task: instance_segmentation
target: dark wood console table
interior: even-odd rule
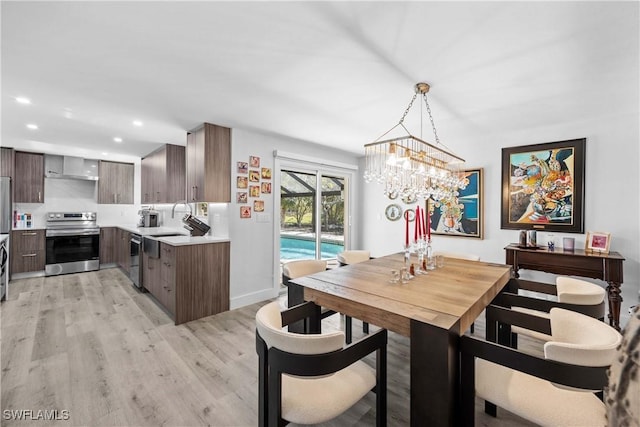
[[[541,271],[563,275],[571,275],[601,279],[608,283],[607,290],[609,305],[609,311],[608,316],[610,325],[620,331],[619,319],[622,299],[620,288],[623,281],[623,265],[624,257],[617,252],[611,252],[607,254],[586,252],[582,250],[566,251],[559,249],[551,251],[543,247],[536,249],[525,249],[512,244],[505,247],[506,255],[506,263],[512,266],[516,278],[519,277],[518,270],[524,269]]]

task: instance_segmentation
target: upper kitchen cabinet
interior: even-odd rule
[[[4,147],[0,147],[0,176],[14,178],[14,152],[13,148]]]
[[[206,123],[201,127],[187,133],[186,160],[186,168],[187,192],[186,197],[189,202],[231,202],[231,144],[230,129],[212,124]]]
[[[129,163],[123,163],[107,161],[100,161],[99,168],[98,195],[98,204],[133,204],[134,184],[134,165]]]
[[[21,203],[44,203],[44,154],[15,151],[14,156],[14,202]]]
[[[185,147],[175,145],[167,144],[142,159],[141,166],[141,190],[142,203],[173,203],[181,200],[185,200]]]

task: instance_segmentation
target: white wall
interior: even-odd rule
[[[274,227],[278,226],[279,215],[273,212],[274,198],[280,189],[273,187],[270,195],[262,194],[259,200],[265,201],[265,211],[258,222],[258,217],[254,211],[250,219],[240,219],[240,204],[235,203],[237,191],[247,191],[236,189],[236,162],[240,161],[249,162],[249,156],[258,156],[261,160],[261,167],[272,167],[272,175],[275,175],[273,151],[279,150],[306,156],[337,161],[348,164],[357,165],[357,157],[352,154],[306,142],[239,129],[232,129],[232,202],[229,207],[229,233],[231,240],[231,264],[230,281],[231,309],[275,297],[277,292],[272,285],[280,272],[274,270]],[[254,198],[249,198],[251,207]]]
[[[518,231],[500,229],[501,189],[501,148],[586,137],[586,162],[585,231],[604,231],[612,233],[611,250],[620,252],[624,256],[623,311],[621,318],[626,314],[628,307],[637,303],[640,286],[640,227],[638,222],[639,202],[639,158],[640,124],[637,110],[613,116],[604,110],[599,118],[534,129],[523,129],[516,132],[477,132],[473,135],[458,135],[455,140],[447,138],[446,132],[439,132],[441,138],[458,154],[466,159],[468,168],[484,167],[484,240],[444,236],[432,236],[434,249],[439,250],[478,253],[484,261],[505,262],[504,247],[511,242],[517,242]],[[382,188],[379,184],[363,184],[362,198],[368,212],[362,219],[362,246],[371,248],[373,257],[400,250],[404,238],[402,221],[390,222],[384,217],[384,209],[391,202],[382,195]],[[576,248],[584,247],[585,234],[572,234],[554,233],[557,243],[563,236],[576,237]],[[552,275],[522,271],[521,277],[544,281],[552,281]],[[540,232],[539,242],[546,242],[546,233]]]

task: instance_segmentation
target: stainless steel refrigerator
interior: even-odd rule
[[[10,177],[0,177],[0,234],[7,234],[11,232],[12,218],[11,194],[10,191],[11,187],[10,184]]]

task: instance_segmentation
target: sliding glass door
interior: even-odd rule
[[[344,251],[345,243],[345,219],[348,213],[347,192],[348,177],[337,173],[319,170],[305,170],[301,168],[283,168],[280,172],[280,258],[281,262],[297,259],[334,259],[339,252]]]

